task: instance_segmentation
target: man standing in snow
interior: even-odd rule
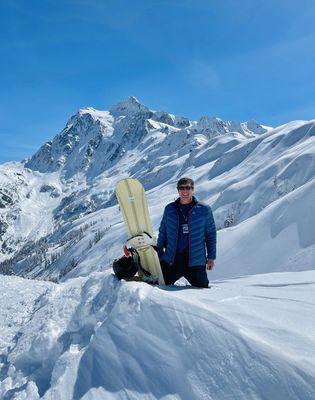
[[[206,269],[211,270],[214,266],[214,261],[216,257],[216,229],[212,213],[210,206],[201,203],[193,196],[194,190],[194,181],[186,177],[180,179],[177,184],[177,189],[180,197],[174,202],[168,204],[165,208],[162,220],[160,225],[157,246],[166,285],[174,284],[176,280],[183,276],[188,280],[191,285],[199,287],[208,287],[209,282],[207,276]]]

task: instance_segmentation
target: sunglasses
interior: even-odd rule
[[[193,186],[187,185],[185,186],[179,186],[178,189],[179,191],[186,190],[192,190],[193,188]]]

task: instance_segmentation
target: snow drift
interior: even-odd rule
[[[16,314],[15,335],[4,335],[6,344],[1,361],[2,378],[0,393],[3,399],[96,399],[229,399],[314,399],[315,342],[313,337],[315,272],[307,272],[272,274],[215,282],[211,289],[200,290],[182,285],[175,287],[152,287],[143,283],[120,282],[107,272],[93,274],[87,278],[77,278],[58,285],[12,277],[2,277],[2,296],[6,297],[6,311],[1,310],[2,325],[1,336],[7,328],[10,307]],[[34,306],[28,310],[9,294],[13,292],[20,293],[25,292],[17,297]]]

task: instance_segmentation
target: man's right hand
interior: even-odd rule
[[[215,262],[214,260],[208,260],[207,264],[206,265],[206,269],[208,270],[212,270],[214,268]]]

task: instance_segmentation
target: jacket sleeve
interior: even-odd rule
[[[159,229],[159,233],[157,242],[158,254],[161,256],[163,254],[163,250],[166,246],[167,242],[166,227],[166,214],[167,212],[165,208],[163,215],[160,225]]]
[[[207,261],[210,260],[215,260],[216,258],[216,247],[217,237],[216,228],[214,220],[212,211],[210,207],[206,207],[208,208],[207,212],[205,230],[205,238],[207,253]]]

